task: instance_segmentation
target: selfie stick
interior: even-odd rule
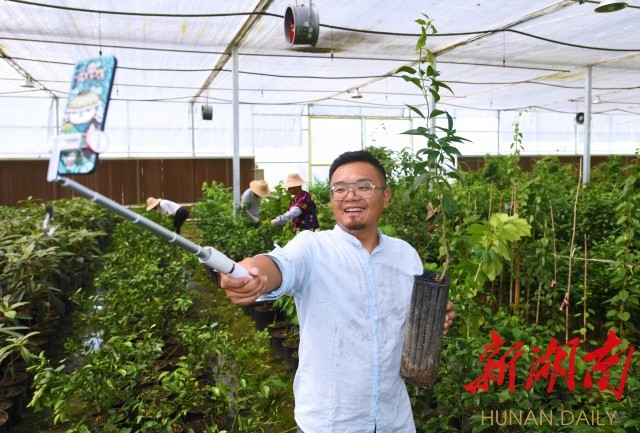
[[[217,271],[228,275],[233,278],[247,277],[252,278],[245,268],[235,262],[219,251],[211,247],[202,247],[175,233],[139,214],[68,178],[57,175],[57,165],[59,158],[53,155],[59,155],[59,148],[54,145],[47,178],[49,182],[55,181],[63,186],[71,189],[82,196],[148,230],[160,237],[197,256],[200,262]],[[69,140],[66,136],[63,140]]]

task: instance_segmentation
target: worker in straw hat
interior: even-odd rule
[[[173,225],[176,233],[180,235],[180,230],[185,221],[189,217],[189,213],[188,209],[170,200],[151,197],[147,197],[147,206],[146,210],[149,211],[155,208],[158,208],[162,215],[169,215],[173,216]]]
[[[292,197],[290,201],[288,211],[271,220],[271,224],[283,226],[290,220],[293,226],[294,231],[303,230],[311,230],[315,231],[319,226],[317,217],[316,206],[310,193],[302,189],[302,186],[307,183],[296,173],[288,175],[283,187],[286,188]]]
[[[241,199],[241,204],[248,218],[254,223],[258,225],[262,223],[259,217],[260,209],[260,205],[262,198],[266,198],[279,199],[279,197],[271,194],[271,191],[266,180],[255,180],[249,183],[251,184],[248,189],[243,192]]]

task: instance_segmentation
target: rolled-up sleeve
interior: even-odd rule
[[[283,296],[294,296],[296,292],[303,289],[307,283],[311,279],[312,269],[308,269],[310,263],[313,263],[312,258],[312,232],[305,231],[300,233],[283,248],[277,247],[269,253],[264,255],[273,260],[280,270],[282,278],[282,282],[281,286],[257,299],[260,301],[269,301],[277,299]]]

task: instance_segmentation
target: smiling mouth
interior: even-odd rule
[[[358,207],[351,207],[353,208],[348,208],[344,210],[345,213],[350,214],[356,214],[364,211],[364,208]]]

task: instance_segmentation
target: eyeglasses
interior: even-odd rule
[[[330,195],[332,200],[337,201],[344,201],[348,195],[349,190],[353,190],[355,196],[361,199],[370,199],[373,195],[375,189],[384,189],[386,188],[376,186],[369,181],[358,181],[360,182],[346,183],[335,183],[330,189]]]

